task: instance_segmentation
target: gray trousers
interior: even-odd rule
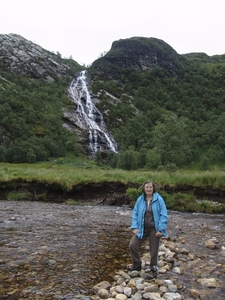
[[[140,249],[141,246],[148,237],[149,239],[150,261],[150,267],[157,266],[158,262],[158,255],[160,240],[160,238],[155,236],[156,231],[154,230],[156,229],[151,229],[147,231],[149,232],[145,232],[143,237],[144,238],[140,239],[135,235],[131,238],[129,245],[129,249],[132,260],[134,267],[136,267],[141,266]]]

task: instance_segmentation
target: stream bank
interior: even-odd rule
[[[126,194],[126,190],[129,188],[139,188],[139,185],[132,183],[125,184],[120,182],[108,182],[108,181],[96,183],[78,184],[69,191],[63,191],[61,187],[55,184],[50,185],[42,184],[35,182],[25,182],[21,180],[19,181],[15,181],[4,183],[0,183],[0,199],[3,200],[8,199],[9,193],[13,192],[17,193],[19,192],[24,193],[25,200],[34,201],[41,201],[57,203],[63,203],[69,199],[72,199],[79,202],[89,202],[100,203],[110,205],[129,205],[130,201]],[[198,187],[186,185],[171,186],[165,185],[157,187],[158,192],[163,191],[170,193],[188,193],[193,195],[200,200],[209,200],[220,203],[225,203],[225,191],[208,187]],[[10,199],[14,201],[19,199]]]

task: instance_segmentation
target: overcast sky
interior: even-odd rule
[[[180,54],[195,52],[203,52],[209,55],[225,54],[225,0],[0,0],[1,15],[0,20],[0,34],[16,33],[50,51],[58,52],[65,58],[71,57],[80,64],[89,65],[104,52],[110,50],[113,41],[137,36],[158,38],[166,42]]]

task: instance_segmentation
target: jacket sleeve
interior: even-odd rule
[[[138,227],[138,209],[139,203],[138,199],[140,198],[138,198],[133,209],[132,214],[132,221],[131,228],[133,229],[137,229]]]
[[[168,217],[167,210],[165,203],[162,197],[160,195],[159,198],[159,219],[158,226],[157,230],[161,232],[163,236],[165,236],[167,235],[166,230],[168,221]]]

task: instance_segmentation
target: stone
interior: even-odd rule
[[[115,287],[115,290],[116,292],[121,294],[124,293],[124,288],[118,285]]]
[[[145,299],[154,300],[158,300],[163,299],[163,297],[162,299],[160,293],[147,293],[143,295],[144,300]]]
[[[174,267],[172,270],[173,272],[177,274],[181,274],[181,271],[179,267]]]
[[[132,300],[141,300],[142,298],[142,294],[141,296],[140,292],[136,292],[132,298]]]
[[[98,291],[98,296],[102,299],[108,299],[109,295],[109,291],[106,289],[103,288]]]
[[[195,299],[199,299],[200,297],[200,292],[195,289],[191,288],[193,289],[189,289],[188,291],[190,296],[194,297]]]
[[[136,286],[137,290],[143,290],[145,286],[143,285],[145,284],[140,283],[136,283]]]
[[[216,249],[217,247],[214,241],[210,239],[211,240],[207,240],[205,243],[205,246],[210,249]]]
[[[127,296],[123,294],[117,294],[115,298],[117,300],[127,300]]]
[[[124,278],[122,277],[121,277],[117,279],[116,283],[119,285],[123,283],[124,282]]]
[[[208,287],[215,288],[220,287],[220,285],[217,280],[218,279],[212,278],[200,278],[202,279],[198,279],[197,282],[198,282],[202,285]]]
[[[168,287],[169,292],[176,292],[178,288],[177,287],[175,284],[169,284]]]
[[[129,298],[130,297],[132,293],[132,289],[129,287],[125,287],[124,290],[124,295],[125,295]]]
[[[162,297],[163,299],[170,300],[180,300],[182,299],[180,294],[178,293],[166,292],[168,293],[165,293]]]
[[[158,285],[154,284],[151,284],[147,286],[144,288],[145,293],[146,292],[158,292],[159,290]]]
[[[111,286],[110,285],[108,281],[102,281],[100,282],[93,287],[93,290],[97,291],[97,292],[101,289],[107,289]]]

